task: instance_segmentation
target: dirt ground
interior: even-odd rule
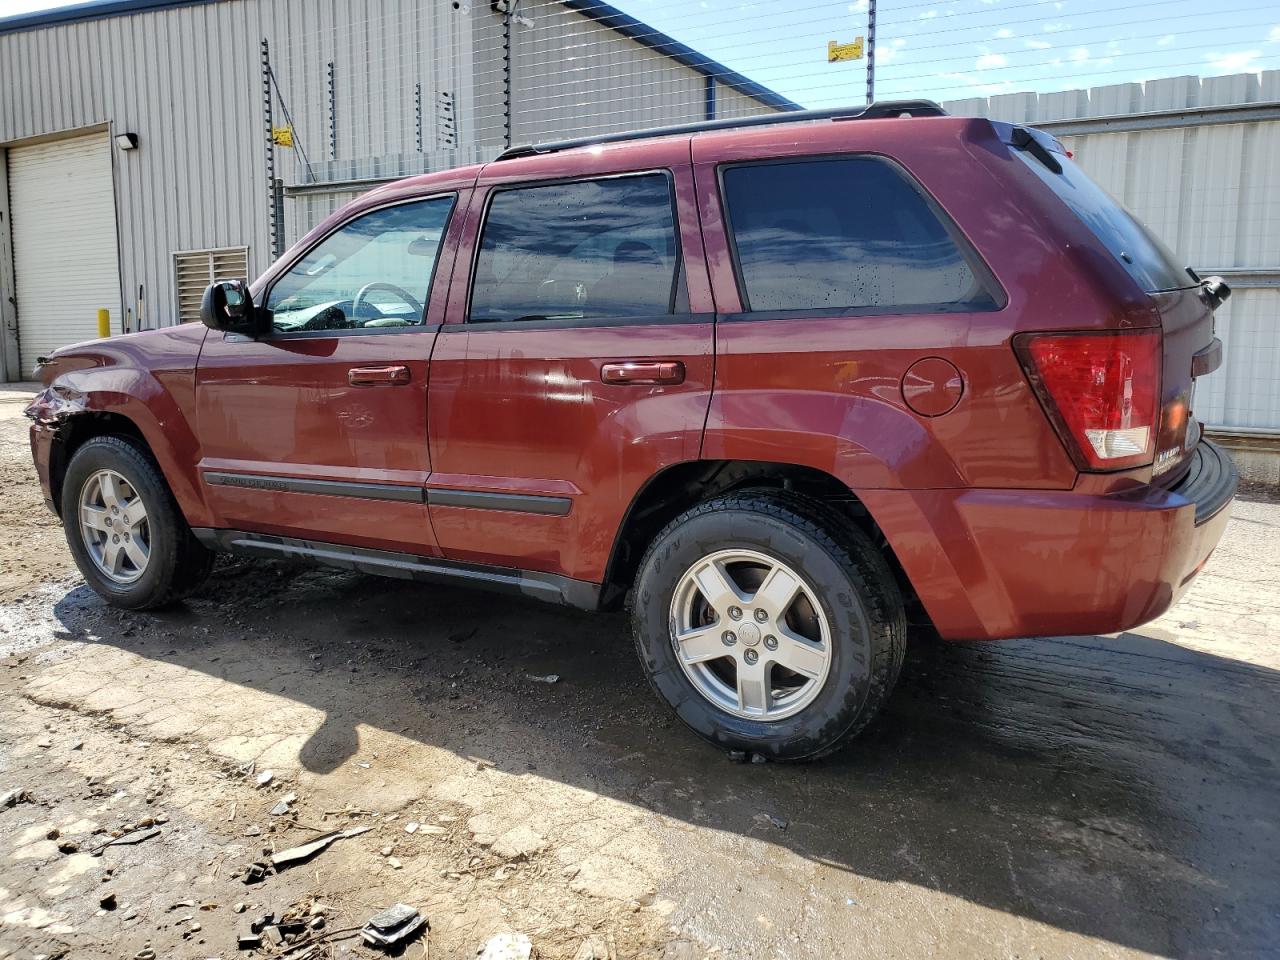
[[[405,957],[470,958],[495,933],[525,933],[541,958],[1034,958],[1275,956],[1280,938],[1280,503],[1241,499],[1222,545],[1186,598],[1164,619],[1126,635],[976,644],[913,643],[901,683],[882,718],[846,752],[806,767],[731,763],[676,723],[646,687],[620,616],[591,616],[510,598],[258,561],[224,561],[199,595],[175,611],[133,615],[109,609],[81,583],[34,483],[19,391],[0,392],[0,523],[0,790],[27,793],[0,811],[0,958],[274,957],[276,948],[238,953],[236,937],[257,917],[295,907],[324,918],[313,957],[375,957],[346,931],[398,901],[429,916],[430,934],[407,947]],[[329,830],[370,826],[302,863],[246,885],[246,866]],[[103,847],[106,840],[140,827],[146,840]],[[286,814],[269,812],[292,793]]]

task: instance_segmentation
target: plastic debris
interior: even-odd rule
[[[480,960],[528,960],[532,955],[532,943],[526,935],[522,934],[503,933],[493,937],[486,943],[480,956]]]
[[[123,845],[135,845],[158,835],[161,831],[155,826],[131,831],[120,836],[106,841],[92,851],[94,856],[100,856],[107,847]]]
[[[304,844],[274,854],[271,858],[271,865],[278,870],[294,864],[304,862],[325,849],[337,840],[356,836],[372,830],[371,826],[362,826],[323,834]]]
[[[533,675],[526,675],[527,679],[535,682],[549,684],[555,684],[561,679],[559,674],[553,674],[543,675],[545,676]]]
[[[370,918],[360,932],[365,943],[371,946],[386,948],[406,942],[427,925],[427,919],[417,910],[402,903],[398,903]]]

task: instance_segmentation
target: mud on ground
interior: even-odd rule
[[[83,587],[35,487],[19,404],[0,392],[0,516],[6,546],[0,577],[0,789],[25,791],[31,798],[0,809],[0,957],[238,957],[235,936],[256,916],[296,904],[322,912],[327,932],[352,927],[398,900],[423,910],[432,929],[404,955],[468,959],[496,932],[526,933],[541,957],[1273,957],[1280,928],[1278,805],[1280,504],[1239,502],[1225,541],[1187,598],[1161,621],[1125,635],[981,644],[914,643],[901,684],[884,715],[853,747],[818,765],[734,765],[676,723],[646,688],[620,617],[584,615],[516,599],[266,562],[226,561],[188,605],[155,615],[114,612]],[[245,866],[328,830],[372,827],[254,885],[242,882]],[[354,939],[336,939],[316,956],[375,957]],[[160,831],[137,844],[94,849],[120,831]],[[292,793],[287,814],[269,811]]]

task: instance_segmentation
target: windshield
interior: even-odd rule
[[[1055,173],[1029,151],[1014,149],[1015,153],[1054,191],[1091,230],[1143,289],[1152,293],[1195,286],[1195,281],[1177,257],[1139,220],[1118,201],[1095,183],[1067,156],[1055,152],[1053,156],[1061,165],[1062,173]]]

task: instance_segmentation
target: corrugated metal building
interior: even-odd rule
[[[510,143],[797,107],[794,103],[597,0],[522,0],[514,18],[487,0],[111,0],[0,21],[0,366],[7,380],[29,372],[38,353],[96,334],[96,309],[110,309],[112,331],[144,329],[191,318],[200,292],[213,275],[257,275],[291,241],[374,182],[492,157]],[[291,127],[295,147],[272,146],[270,130]],[[628,82],[644,93],[623,96]]]

